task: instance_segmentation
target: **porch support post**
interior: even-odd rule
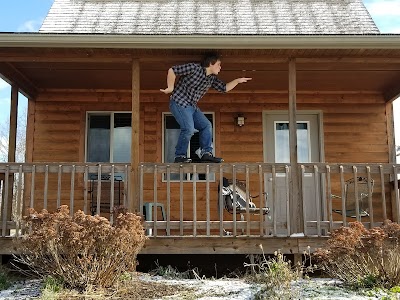
[[[19,89],[17,86],[13,85],[12,84],[11,95],[10,120],[9,137],[8,161],[9,162],[15,162],[16,158],[16,144],[17,124],[17,115],[18,99],[18,95]]]
[[[8,158],[8,162],[12,163],[16,161],[16,145],[17,129],[18,97],[19,87],[13,84],[11,88],[11,97],[10,114],[9,137]],[[7,221],[11,221],[12,219],[13,197],[14,175],[10,173],[8,180],[8,191],[7,208],[6,217]],[[10,232],[7,228],[6,232],[7,236]]]
[[[132,128],[131,147],[131,173],[129,185],[130,197],[129,206],[128,208],[130,212],[140,211],[139,206],[139,201],[138,197],[139,193],[138,189],[139,187],[138,180],[139,150],[139,145],[140,110],[140,65],[138,59],[134,59],[132,62],[132,117],[131,124]]]
[[[387,134],[389,154],[388,159],[389,164],[396,164],[396,155],[395,134],[394,121],[393,106],[393,102],[386,102],[386,120]],[[398,207],[396,199],[396,190],[391,189],[391,196],[392,218],[395,221],[400,220],[399,216],[400,212],[400,207]],[[397,176],[394,174],[389,176],[390,182],[394,183],[394,181],[397,180]],[[392,184],[393,188],[396,185]]]
[[[300,180],[297,156],[297,129],[296,106],[296,61],[294,57],[289,60],[289,133],[291,174],[291,178],[289,186],[289,197],[291,233],[295,233],[304,232],[303,223],[302,202],[300,190]]]

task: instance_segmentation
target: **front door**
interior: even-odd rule
[[[264,161],[268,163],[290,163],[289,136],[289,121],[287,112],[265,112],[263,117],[264,123]],[[297,112],[297,133],[298,163],[321,162],[320,137],[320,114],[311,112],[303,113]],[[278,223],[277,234],[287,234],[287,195],[288,191],[287,187],[286,176],[284,173],[277,173],[276,178],[276,199],[273,199],[272,190],[272,176],[268,175],[266,179],[266,190],[270,200],[268,204],[271,209],[271,216],[273,221],[273,206],[276,205],[275,217]],[[317,219],[315,188],[314,174],[306,174],[303,183],[303,192],[306,209],[306,219],[309,221]],[[307,230],[308,234],[313,231]]]

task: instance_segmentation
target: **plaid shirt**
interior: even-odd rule
[[[178,65],[171,67],[176,75],[181,75],[174,89],[170,98],[174,101],[181,106],[186,107],[189,105],[193,106],[197,106],[197,102],[203,97],[210,87],[220,92],[226,92],[226,84],[219,79],[214,74],[206,76],[206,69],[201,66],[201,65],[193,63],[187,63],[189,64]]]

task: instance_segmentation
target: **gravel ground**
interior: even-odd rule
[[[189,287],[189,291],[180,292],[180,288],[177,288],[177,293],[172,296],[167,296],[158,299],[188,299],[211,300],[218,299],[235,300],[249,300],[254,299],[255,295],[261,289],[261,285],[251,284],[239,279],[198,280],[190,279],[175,280],[165,279],[159,276],[151,276],[143,273],[138,279],[146,283],[173,285]],[[338,281],[330,279],[314,278],[315,279],[297,281],[292,284],[292,291],[297,299],[305,300],[310,299],[340,299],[353,300],[376,299],[384,299],[387,294],[382,292],[368,292],[358,293],[344,289],[340,285]],[[0,292],[0,299],[26,300],[35,299],[39,299],[41,294],[41,280],[28,280],[19,282],[9,289]],[[386,299],[400,299],[400,295],[389,298]],[[144,296],[143,299],[155,299]]]

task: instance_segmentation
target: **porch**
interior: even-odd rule
[[[309,246],[315,249],[323,244],[329,232],[358,219],[368,227],[380,226],[387,218],[399,223],[400,214],[399,187],[397,179],[400,172],[400,165],[390,164],[335,164],[319,163],[300,164],[293,168],[290,164],[261,163],[187,164],[173,164],[141,163],[133,170],[129,164],[42,163],[1,163],[0,167],[1,189],[1,223],[2,253],[9,253],[11,236],[18,236],[21,231],[21,217],[26,215],[28,207],[53,211],[61,205],[68,205],[72,213],[80,209],[89,214],[98,214],[113,222],[115,218],[114,207],[121,206],[146,215],[143,224],[149,237],[144,253],[177,253],[259,253],[258,245],[263,244],[265,250],[283,249],[285,253],[301,253]],[[270,214],[252,214],[248,204],[243,214],[229,213],[223,207],[221,182],[224,177],[243,181],[247,198],[256,195],[262,195],[252,200],[258,207],[269,206]],[[356,185],[353,191],[357,208],[365,207],[369,216],[362,215],[357,209],[355,216],[347,216],[336,212],[346,208],[346,181],[363,177],[368,179],[370,193],[361,198]],[[133,188],[130,184],[132,176],[137,176],[137,183]],[[294,172],[299,176],[298,185],[293,185]],[[152,208],[151,214],[143,208]],[[160,212],[163,207],[164,215]]]

